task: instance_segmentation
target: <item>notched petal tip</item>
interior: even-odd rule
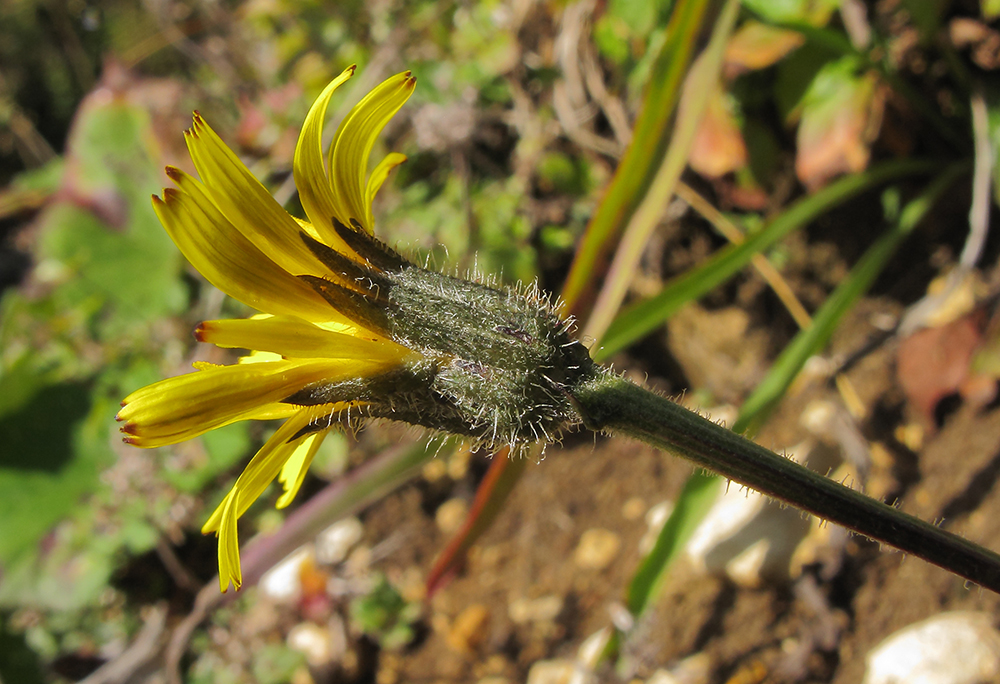
[[[183,193],[179,190],[174,188],[163,188],[163,195],[162,204],[170,204],[171,202],[175,202],[179,200]]]
[[[200,113],[195,109],[192,119],[192,127],[185,131],[185,137],[190,136],[198,139],[201,130],[207,127],[207,123]]]
[[[196,341],[201,342],[206,342],[205,336],[210,330],[212,326],[211,326],[210,322],[205,321],[198,324],[193,331],[193,335]]]

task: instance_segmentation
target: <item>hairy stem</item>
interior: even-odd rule
[[[688,410],[674,402],[609,373],[600,373],[591,381],[580,386],[574,394],[588,428],[626,435],[686,458],[698,465],[774,498],[929,562],[1000,594],[1000,556],[986,549],[820,475]]]

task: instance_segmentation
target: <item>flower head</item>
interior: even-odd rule
[[[424,270],[373,238],[372,200],[392,168],[406,159],[391,153],[368,174],[368,160],[375,138],[413,92],[415,81],[408,72],[389,78],[360,101],[340,124],[324,160],[321,138],[328,104],[334,91],[355,72],[352,66],[327,86],[306,117],[294,158],[294,177],[308,221],[289,216],[198,114],[185,137],[200,180],[169,166],[166,173],[178,186],[152,199],[158,217],[186,258],[217,288],[261,312],[249,319],[204,321],[196,328],[196,339],[222,347],[253,350],[232,366],[197,363],[194,373],[161,381],[128,395],[118,416],[126,442],[143,448],[173,444],[236,421],[252,419],[286,419],[258,452],[202,529],[219,535],[220,586],[242,585],[236,521],[277,477],[285,490],[276,503],[280,509],[292,501],[327,431],[358,417],[386,418],[469,437],[493,448],[547,438],[580,420],[569,389],[596,372],[586,350],[569,335],[569,326],[537,290],[504,290]]]

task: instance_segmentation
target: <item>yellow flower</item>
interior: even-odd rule
[[[308,222],[289,216],[197,113],[185,139],[201,181],[171,167],[166,171],[177,186],[152,199],[158,217],[186,258],[217,288],[263,313],[249,319],[206,321],[196,329],[196,339],[222,347],[253,350],[232,366],[196,364],[197,372],[156,383],[128,395],[118,416],[126,442],[143,448],[174,444],[242,419],[285,419],[284,423],[260,449],[202,529],[219,535],[220,588],[242,586],[236,521],[276,477],[285,489],[276,506],[285,507],[294,497],[326,432],[356,417],[385,418],[467,436],[492,447],[543,439],[580,420],[568,388],[594,373],[587,351],[568,335],[569,326],[536,290],[500,290],[418,268],[372,237],[372,200],[391,169],[406,157],[391,153],[368,174],[368,160],[375,138],[413,92],[415,81],[408,72],[388,78],[353,108],[338,128],[324,162],[321,140],[326,111],[333,91],[354,74],[352,66],[330,84],[308,112],[295,152],[293,173]]]

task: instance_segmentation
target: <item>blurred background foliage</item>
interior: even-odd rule
[[[522,0],[219,1],[213,0],[7,0],[0,7],[0,505],[0,676],[9,682],[76,681],[113,659],[151,622],[155,605],[181,615],[214,571],[215,539],[202,539],[197,528],[268,428],[239,423],[173,448],[144,453],[121,445],[113,419],[121,398],[137,387],[189,369],[191,360],[224,361],[225,352],[197,348],[189,332],[200,319],[248,312],[216,292],[183,262],[153,214],[148,197],[167,184],[165,163],[193,171],[180,136],[196,107],[291,211],[299,210],[289,170],[299,126],[311,101],[329,80],[353,62],[362,67],[335,102],[334,122],[376,82],[407,68],[419,79],[415,95],[378,144],[409,156],[376,202],[380,237],[441,268],[497,274],[506,282],[539,280],[547,290],[560,291],[584,231],[629,144],[633,126],[669,35],[673,2]],[[973,158],[968,93],[981,90],[988,105],[991,146],[1000,143],[999,92],[989,77],[1000,59],[1000,35],[991,24],[996,3],[903,0],[866,5],[855,0],[746,0],[714,74],[695,84],[705,101],[686,159],[689,183],[751,236],[798,200],[881,161],[922,156],[939,164]],[[353,627],[388,649],[411,643],[419,632],[414,603],[380,576],[358,592],[350,614]],[[275,643],[259,654],[253,671],[234,670],[208,636],[192,641],[191,681],[287,681],[304,667],[300,652]],[[675,252],[659,248],[656,264],[644,262],[627,296],[630,303],[659,292],[666,280],[693,267],[728,240],[705,226],[720,222],[703,212],[699,230],[684,232]],[[311,493],[392,437],[329,439],[317,463]],[[811,273],[795,287],[806,308],[814,312],[844,275],[843,265]],[[942,244],[957,253],[966,234],[938,229],[910,257],[918,274],[934,275],[931,252]],[[652,374],[677,372],[659,348],[634,352]],[[793,317],[777,317],[772,345],[778,351],[796,334]],[[754,380],[744,386],[695,388],[725,402],[746,396]],[[260,505],[253,526],[275,530],[282,517]],[[849,264],[867,247],[851,234],[839,244]],[[791,249],[778,242],[766,255],[780,268]],[[694,42],[702,45],[715,16],[710,10]],[[604,268],[585,273],[595,290],[604,284]],[[757,296],[730,290],[715,297]]]

